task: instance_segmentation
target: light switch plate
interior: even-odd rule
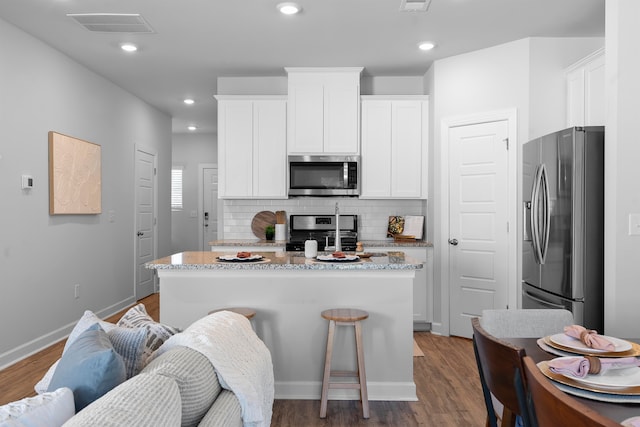
[[[629,214],[629,235],[640,235],[640,214]]]
[[[29,175],[22,175],[22,189],[32,189],[33,187],[33,177]]]

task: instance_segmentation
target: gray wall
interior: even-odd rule
[[[640,157],[640,144],[638,140],[638,118],[640,114],[640,60],[635,43],[640,37],[637,18],[640,14],[640,3],[636,0],[606,0],[606,38],[605,55],[607,107],[606,112],[605,179],[605,332],[610,335],[625,337],[637,337],[640,320],[640,309],[638,311],[640,274],[640,235],[629,235],[629,214],[640,214],[640,169],[637,164]]]
[[[0,320],[3,329],[0,344],[0,367],[56,341],[66,335],[85,310],[91,310],[103,317],[134,302],[134,152],[136,144],[155,150],[158,157],[158,257],[170,253],[170,212],[169,193],[171,154],[171,118],[98,75],[4,21],[0,21],[0,126],[3,133],[0,145],[0,194],[2,198],[0,217]],[[47,134],[51,130],[99,144],[102,148],[102,215],[49,215]],[[31,191],[21,190],[21,174],[32,174],[35,186]],[[74,299],[74,284],[81,284],[80,299]],[[108,211],[114,211],[115,222],[108,222]]]
[[[199,219],[191,216],[192,211],[198,211],[199,196],[199,165],[207,163],[212,164],[217,164],[217,134],[188,134],[182,133],[173,135],[172,148],[173,165],[179,165],[183,167],[183,211],[172,211],[171,216],[172,223],[171,232],[171,252],[174,253],[186,251],[199,250],[199,234],[201,230]]]

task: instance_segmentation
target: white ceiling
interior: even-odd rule
[[[299,15],[285,16],[276,11],[276,6],[280,0],[1,0],[0,17],[38,38],[173,117],[173,132],[185,132],[188,124],[195,124],[200,132],[216,132],[216,83],[218,77],[239,76],[285,76],[284,66],[363,66],[365,76],[423,76],[434,60],[531,36],[604,36],[604,0],[433,0],[426,13],[399,11],[401,0],[298,0],[304,11]],[[107,33],[90,32],[68,17],[67,13],[139,13],[156,32],[149,34]],[[136,54],[122,54],[118,44],[126,41],[136,42],[141,48]],[[418,51],[417,42],[432,39],[438,46],[430,52]],[[187,107],[182,101],[186,97],[193,97],[197,103]]]

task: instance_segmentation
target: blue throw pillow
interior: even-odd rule
[[[48,391],[52,391],[62,387],[68,387],[73,391],[76,411],[79,411],[118,385],[126,380],[126,369],[122,358],[114,349],[106,333],[99,325],[95,324],[78,336],[78,337],[62,356],[49,385]]]

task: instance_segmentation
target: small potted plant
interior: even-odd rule
[[[275,233],[275,229],[274,225],[269,225],[265,227],[265,239],[268,240],[273,240],[274,238]]]

